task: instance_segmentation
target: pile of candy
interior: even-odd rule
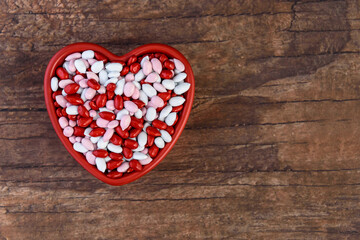
[[[121,61],[109,62],[107,58],[98,52],[91,50],[86,51],[73,53],[66,57],[62,67],[57,67],[55,75],[51,80],[51,88],[59,124],[64,134],[73,145],[74,149],[84,155],[89,164],[96,165],[97,169],[111,178],[118,178],[133,171],[140,171],[158,155],[160,149],[164,148],[167,143],[171,142],[179,112],[183,109],[183,105],[186,99],[183,95],[192,86],[186,81],[187,77],[184,64],[177,59],[170,59],[165,54],[159,53],[148,54],[139,57],[131,56],[126,63]]]

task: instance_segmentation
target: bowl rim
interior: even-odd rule
[[[85,42],[80,42],[68,45],[56,52],[49,62],[46,69],[44,79],[44,94],[47,111],[54,129],[60,140],[67,150],[78,163],[91,174],[103,182],[112,185],[117,186],[127,184],[136,180],[148,173],[152,170],[163,160],[173,147],[177,141],[185,127],[187,121],[189,117],[195,93],[195,84],[194,75],[190,64],[183,54],[171,46],[159,43],[151,43],[140,46],[121,56],[118,56],[101,46],[93,43]],[[133,172],[126,176],[117,179],[113,179],[108,177],[97,169],[95,165],[89,164],[83,154],[76,152],[73,148],[73,144],[63,134],[63,130],[58,123],[58,118],[55,111],[55,107],[53,103],[51,86],[50,82],[52,77],[55,76],[55,71],[57,67],[61,66],[67,56],[72,53],[85,51],[86,50],[92,50],[101,53],[111,61],[125,61],[132,55],[138,56],[150,53],[154,53],[158,52],[166,54],[169,57],[175,58],[181,61],[185,66],[185,72],[187,75],[187,80],[191,85],[190,89],[183,95],[186,99],[185,103],[175,127],[175,132],[172,137],[172,141],[159,151],[159,153],[152,162],[144,166],[142,171],[138,172]]]

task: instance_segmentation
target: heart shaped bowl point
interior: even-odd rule
[[[164,44],[155,43],[143,45],[122,56],[117,56],[106,49],[96,44],[84,42],[67,45],[61,49],[52,57],[47,67],[44,78],[44,91],[46,107],[52,124],[60,140],[68,151],[80,165],[98,179],[110,185],[122,185],[127,184],[145,175],[157,166],[166,156],[174,146],[181,134],[189,117],[194,97],[195,89],[195,84],[193,72],[189,63],[185,57],[180,52],[174,48]],[[58,118],[52,97],[51,83],[51,79],[55,74],[55,70],[62,65],[66,57],[72,53],[85,51],[86,50],[92,50],[100,53],[107,57],[109,62],[118,61],[127,61],[130,56],[141,56],[150,53],[163,53],[170,58],[175,58],[179,60],[184,64],[187,77],[185,81],[190,83],[191,85],[190,89],[184,94],[183,94],[186,100],[183,109],[178,115],[179,119],[174,127],[175,132],[172,136],[172,141],[166,144],[164,148],[159,151],[158,155],[154,158],[152,162],[144,166],[141,172],[133,172],[126,174],[120,178],[116,179],[110,178],[98,170],[95,166],[88,163],[85,156],[73,149],[73,145],[68,138],[63,135],[63,131],[58,122]]]

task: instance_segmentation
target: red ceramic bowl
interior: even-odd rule
[[[154,43],[141,46],[122,56],[115,55],[99,45],[83,42],[85,43],[77,43],[69,45],[61,49],[53,56],[48,65],[45,73],[44,82],[44,87],[45,101],[48,113],[53,126],[58,136],[65,147],[68,151],[76,160],[79,164],[94,176],[104,182],[111,185],[123,185],[134,181],[154,169],[165,157],[173,147],[181,134],[189,117],[193,101],[195,89],[195,85],[194,76],[190,65],[186,58],[177,50],[167,45]],[[75,151],[72,144],[63,134],[63,131],[59,125],[52,98],[52,91],[50,85],[51,78],[55,75],[55,71],[57,67],[61,66],[67,56],[72,53],[79,52],[90,49],[101,53],[111,61],[121,60],[126,62],[129,57],[133,55],[138,56],[150,53],[160,52],[166,54],[167,56],[179,59],[185,66],[185,71],[187,75],[187,82],[191,83],[191,86],[188,92],[184,94],[186,101],[184,107],[179,116],[178,122],[175,126],[175,132],[172,138],[172,142],[166,144],[166,145],[159,153],[155,159],[149,164],[145,166],[141,172],[133,172],[118,179],[112,179],[97,170],[96,166],[89,164],[83,155]]]

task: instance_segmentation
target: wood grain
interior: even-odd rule
[[[360,40],[360,3],[354,0],[304,1],[232,1],[199,0],[179,1],[73,1],[67,0],[51,1],[5,0],[0,3],[0,239],[290,239],[360,239],[360,120]],[[47,64],[53,54],[65,45],[82,41],[97,43],[120,55],[144,43],[159,42],[173,45],[188,58],[193,67],[196,81],[195,100],[190,118],[182,135],[173,150],[155,170],[133,183],[120,187],[107,186],[94,178],[75,162],[58,140],[47,115],[43,95],[43,75]]]

